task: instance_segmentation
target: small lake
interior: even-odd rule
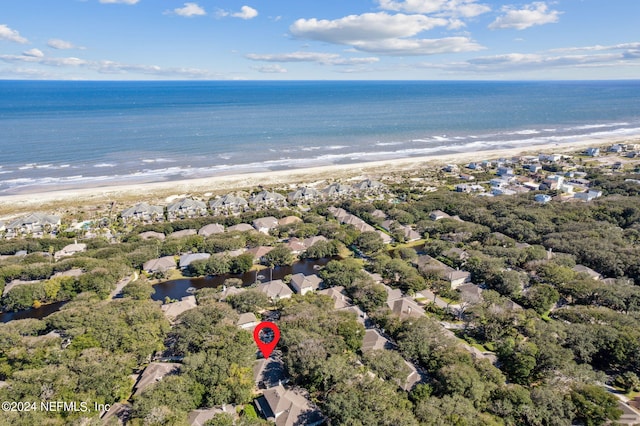
[[[229,278],[238,278],[242,280],[244,286],[248,286],[258,281],[265,282],[271,279],[281,279],[290,274],[302,273],[306,275],[310,275],[318,272],[319,267],[324,266],[334,258],[322,258],[324,259],[298,261],[291,266],[270,268],[259,271],[253,271],[243,274],[229,274],[207,277],[189,278],[167,281],[154,285],[155,293],[152,297],[153,300],[164,301],[166,297],[178,300],[191,294],[186,290],[192,287],[197,289],[222,286],[225,280]],[[6,323],[10,321],[30,318],[41,319],[57,311],[67,302],[63,301],[50,304],[45,304],[38,308],[33,308],[12,312],[0,313],[0,323]]]
[[[229,278],[237,278],[242,280],[244,286],[252,285],[258,281],[263,282],[284,278],[287,274],[293,274],[302,273],[306,275],[316,274],[319,267],[325,266],[333,258],[325,258],[314,260],[305,260],[294,263],[292,266],[269,268],[258,271],[251,271],[244,274],[229,274],[205,277],[189,278],[167,281],[154,285],[155,292],[152,296],[152,300],[164,301],[166,297],[177,300],[192,294],[187,291],[191,287],[197,289],[209,287],[213,288],[222,286],[225,280]]]

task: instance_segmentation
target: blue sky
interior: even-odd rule
[[[187,2],[170,0],[3,0],[0,4],[0,79],[87,79],[91,80],[212,79],[395,79],[465,79],[640,79],[640,0],[559,0],[553,1],[431,0],[196,0]]]

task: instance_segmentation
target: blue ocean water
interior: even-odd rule
[[[571,142],[586,138],[616,136],[623,138],[640,136],[640,81],[574,82],[293,82],[106,82],[0,81],[0,195],[55,186],[76,186],[127,181],[153,181],[315,165],[336,164],[520,146]]]

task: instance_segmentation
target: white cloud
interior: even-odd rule
[[[196,3],[190,2],[186,2],[188,3],[184,3],[184,7],[180,8],[173,9],[173,11],[168,13],[173,13],[177,15],[185,17],[202,16],[206,15],[206,11],[200,6]]]
[[[240,18],[246,20],[252,19],[258,16],[258,11],[255,9],[249,6],[244,5],[243,7],[242,5],[240,12],[232,13],[231,16],[238,18]]]
[[[640,42],[634,42],[632,43],[624,43],[613,45],[605,46],[599,45],[579,47],[559,48],[555,49],[551,49],[550,52],[558,52],[556,53],[566,52],[594,51],[619,50],[629,49],[632,50],[640,50]]]
[[[434,14],[444,16],[471,18],[490,11],[491,9],[488,5],[476,3],[476,0],[406,0],[402,1],[392,0],[378,0],[381,9],[401,12],[425,14]]]
[[[23,56],[38,57],[36,58],[44,57],[44,53],[40,50],[36,48],[34,48],[23,52]]]
[[[262,73],[288,73],[287,69],[286,69],[279,65],[275,64],[276,65],[268,65],[260,67],[253,67],[251,68],[255,70]]]
[[[133,5],[139,2],[139,0],[100,0],[100,3],[107,4],[124,4]]]
[[[489,29],[513,29],[522,30],[533,26],[559,22],[560,11],[549,10],[547,4],[543,2],[534,2],[521,9],[515,9],[510,6],[503,7],[502,10],[505,14],[499,17],[489,25]]]
[[[60,50],[79,49],[85,49],[82,47],[76,46],[72,43],[64,40],[58,39],[50,39],[47,44],[49,47]]]
[[[468,52],[482,50],[485,48],[467,37],[449,37],[438,39],[392,39],[354,43],[354,46],[359,50],[383,55],[402,56],[434,55],[439,54]]]
[[[245,58],[256,61],[275,62],[314,62],[326,65],[349,65],[368,64],[377,62],[380,60],[375,57],[367,57],[345,58],[338,54],[315,52],[297,52],[278,54],[247,54]]]
[[[24,44],[28,43],[28,40],[20,35],[19,32],[10,28],[4,24],[0,24],[0,40],[5,40],[14,42]]]
[[[444,26],[448,25],[448,20],[441,18],[433,18],[422,15],[413,15],[399,14],[391,15],[384,12],[377,13],[367,13],[360,15],[350,15],[336,20],[298,19],[291,25],[290,30],[293,35],[297,37],[339,44],[352,44],[356,42],[370,41],[413,36],[423,31],[429,30],[439,26]]]

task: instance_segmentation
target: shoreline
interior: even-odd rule
[[[67,204],[83,203],[80,207],[86,208],[104,203],[117,203],[149,201],[158,202],[165,198],[191,195],[214,194],[239,190],[262,186],[279,186],[352,179],[358,177],[382,177],[386,174],[410,171],[421,167],[454,164],[522,155],[536,155],[541,152],[566,154],[573,153],[587,147],[608,145],[618,143],[640,142],[638,139],[626,139],[618,137],[607,137],[560,144],[556,143],[479,151],[404,158],[347,164],[319,166],[303,168],[221,175],[207,177],[169,181],[115,184],[64,189],[38,189],[17,194],[0,195],[0,215],[5,216],[32,210],[39,210],[72,207]],[[117,208],[125,208],[123,203]]]

